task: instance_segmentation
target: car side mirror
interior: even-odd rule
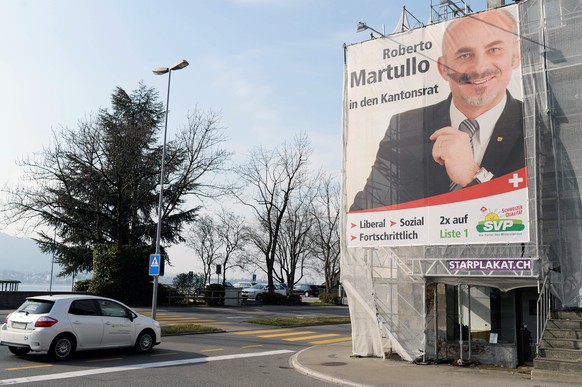
[[[130,321],[132,321],[133,322],[136,317],[137,319],[137,315],[133,312],[130,312],[129,317]]]

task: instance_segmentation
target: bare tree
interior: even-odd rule
[[[313,240],[312,246],[315,257],[320,261],[319,267],[323,272],[325,279],[326,287],[328,292],[335,286],[339,278],[340,266],[340,237],[339,232],[340,210],[340,184],[329,175],[320,179],[320,183],[318,189],[318,194],[312,204],[312,210],[314,215]]]
[[[247,161],[237,171],[240,178],[250,192],[248,197],[235,193],[241,202],[252,209],[258,226],[250,235],[252,243],[264,254],[264,265],[262,269],[266,272],[270,292],[274,292],[273,281],[274,266],[277,255],[281,230],[291,197],[295,192],[306,183],[308,160],[312,152],[310,143],[306,135],[302,134],[295,137],[292,143],[284,142],[280,148],[269,150],[263,147],[257,147],[251,153]]]
[[[209,283],[212,273],[212,267],[222,259],[221,249],[223,248],[224,243],[217,230],[216,224],[211,216],[207,215],[198,218],[191,228],[186,238],[186,245],[194,251],[203,264],[203,269],[204,283]]]
[[[308,180],[305,185],[297,190],[290,200],[281,231],[278,248],[274,276],[278,281],[287,283],[290,288],[302,279],[306,267],[305,264],[310,257],[312,250],[311,244],[313,240],[310,236],[311,231],[315,221],[312,209],[312,204],[316,191],[315,182],[319,180],[316,178]]]
[[[217,232],[218,236],[223,240],[222,269],[223,267],[223,284],[226,278],[226,273],[229,268],[236,267],[244,268],[244,259],[246,258],[245,247],[248,242],[248,228],[245,224],[245,218],[223,209],[219,215],[219,222]]]

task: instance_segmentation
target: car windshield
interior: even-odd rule
[[[18,308],[18,312],[21,312],[29,314],[44,314],[50,312],[55,301],[28,299]]]
[[[251,288],[256,289],[264,289],[262,288],[266,285],[262,284],[254,284],[256,285],[252,285]]]

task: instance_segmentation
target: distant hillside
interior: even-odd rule
[[[43,254],[33,240],[29,238],[21,238],[8,235],[0,232],[0,251],[3,257],[1,261],[0,270],[7,270],[32,273],[33,272],[41,272],[50,271],[52,259],[52,255]],[[58,270],[57,266],[54,271]]]

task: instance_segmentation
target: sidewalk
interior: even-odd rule
[[[359,358],[351,357],[351,342],[315,346],[303,350],[293,355],[290,361],[291,366],[303,374],[322,380],[346,386],[377,387],[421,386],[482,387],[524,386],[531,387],[566,387],[574,385],[568,383],[550,382],[531,380],[528,372],[521,373],[503,368],[459,367],[448,364],[430,365],[416,365],[405,361],[385,360],[378,358]]]

